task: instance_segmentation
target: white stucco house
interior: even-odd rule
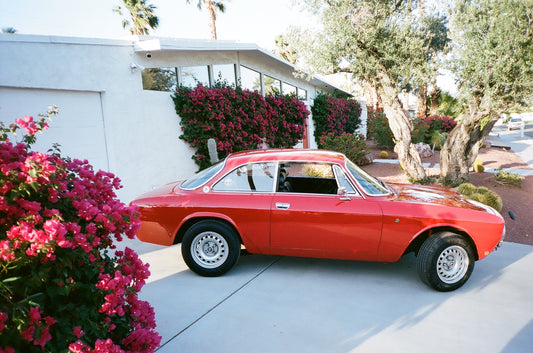
[[[60,114],[53,121],[49,130],[39,138],[35,148],[46,152],[54,142],[60,143],[62,154],[75,158],[88,159],[95,168],[112,172],[121,178],[124,187],[117,194],[126,202],[158,185],[190,176],[198,169],[191,157],[193,152],[187,144],[178,138],[181,131],[170,92],[179,84],[194,86],[199,82],[208,85],[221,78],[231,83],[239,83],[243,88],[256,89],[264,93],[271,89],[294,93],[309,106],[318,92],[331,92],[337,88],[320,78],[304,78],[295,76],[296,67],[255,45],[227,41],[191,40],[145,37],[129,37],[125,39],[104,39],[13,34],[0,34],[0,120],[8,124],[25,115],[37,115],[46,111],[49,106],[58,105]],[[310,118],[307,134],[309,138],[297,147],[316,147],[313,138],[313,124]],[[167,78],[164,85],[156,85],[151,78],[160,73]],[[362,104],[363,116],[366,121],[366,105]]]

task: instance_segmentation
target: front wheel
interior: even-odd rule
[[[222,275],[231,269],[238,260],[240,253],[240,241],[238,236],[234,229],[227,224],[216,221],[209,220],[199,222],[190,227],[185,233],[183,238],[181,250],[185,262],[190,269],[199,275],[211,277]]]
[[[417,267],[418,273],[422,281],[431,287],[439,291],[452,291],[461,287],[469,278],[474,268],[475,258],[474,253],[470,244],[465,238],[450,232],[441,232],[429,237],[422,245],[419,252],[417,260]]]

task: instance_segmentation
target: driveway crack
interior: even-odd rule
[[[199,317],[177,333],[161,345],[154,351],[157,351],[162,348],[167,344],[187,330],[205,317],[210,313],[221,305],[257,278],[261,275],[276,263],[283,257],[279,256],[259,272],[244,283],[239,287],[232,292]]]

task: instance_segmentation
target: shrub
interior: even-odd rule
[[[416,119],[413,123],[413,129],[411,137],[411,140],[414,144],[422,142],[427,143],[427,137],[429,129],[429,124],[427,123],[422,119]]]
[[[500,196],[496,193],[492,191],[490,191],[482,195],[486,196],[485,197],[485,201],[484,203],[492,207],[498,211],[499,212],[502,210],[503,206],[503,202]]]
[[[340,136],[336,136],[332,133],[321,137],[319,144],[320,148],[339,152],[345,154],[347,158],[356,163],[364,157],[365,157],[368,152],[366,142],[363,135],[357,134],[352,134],[344,133]]]
[[[374,111],[371,117],[367,120],[368,134],[369,138],[372,138],[378,147],[392,148],[395,144],[393,139],[394,137],[392,132],[390,129],[388,120],[383,112],[384,111]]]
[[[258,148],[264,141],[272,147],[292,147],[302,138],[305,127],[305,122],[309,114],[305,104],[290,96],[275,96],[264,98],[259,92],[232,88],[221,84],[213,88],[206,88],[200,85],[193,89],[180,87],[172,97],[174,101],[177,114],[181,117],[180,122],[182,133],[180,138],[189,143],[196,151],[193,158],[202,170],[211,165],[207,145],[208,138],[214,138],[217,142],[217,149],[220,159],[233,152]]]
[[[412,134],[412,142],[414,143],[423,142],[428,144],[439,150],[443,146],[448,134],[458,123],[450,116],[436,115],[415,119],[413,124],[414,126]]]
[[[10,352],[153,352],[162,338],[155,332],[154,311],[147,302],[139,300],[137,295],[149,274],[148,265],[144,265],[133,250],[117,251],[112,255],[108,252],[115,248],[114,240],[121,241],[123,234],[132,239],[140,224],[135,208],[126,206],[117,199],[114,190],[120,188],[120,180],[111,173],[100,171],[94,172],[88,162],[63,158],[57,153],[51,155],[29,150],[37,132],[48,128],[43,118],[36,123],[30,116],[7,128],[0,124],[0,256],[0,351]],[[8,133],[16,131],[20,127],[26,130],[23,143],[13,144],[8,140]]]
[[[345,133],[353,134],[357,129],[361,123],[361,108],[359,104],[356,100],[343,98],[339,98],[326,94],[321,93],[315,98],[311,109],[315,130],[314,134],[317,144],[320,144],[321,137],[330,134],[339,136]]]
[[[496,173],[494,177],[496,182],[500,183],[505,185],[518,187],[521,188],[522,186],[522,181],[524,180],[524,176],[518,174],[505,171],[501,169],[499,169],[497,173]]]
[[[472,195],[476,191],[477,187],[470,183],[464,183],[458,186],[458,192],[466,196]]]
[[[433,132],[437,131],[443,133],[449,133],[458,124],[451,116],[439,115],[432,115],[422,119],[428,126],[428,132],[430,136]]]
[[[333,177],[331,168],[329,165],[309,164],[311,165],[306,165],[304,169],[304,175],[310,177],[320,177],[322,178]]]
[[[503,209],[503,202],[500,196],[495,192],[491,190],[486,187],[477,187],[470,183],[464,183],[458,186],[458,192],[470,199],[477,201],[490,206],[499,212]]]
[[[270,110],[268,117],[268,124],[265,135],[267,144],[273,148],[288,148],[294,146],[302,137],[305,131],[305,122],[309,115],[306,105],[294,96],[290,95],[269,95],[264,98]]]

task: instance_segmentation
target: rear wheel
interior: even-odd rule
[[[202,221],[195,224],[185,232],[182,243],[181,249],[184,260],[190,269],[196,273],[203,276],[219,276],[230,270],[238,260],[240,253],[240,243],[238,235],[233,228],[223,222],[208,220],[210,221]]]
[[[474,252],[469,242],[463,237],[451,232],[441,232],[435,234],[427,239],[422,245],[419,252],[417,260],[417,267],[418,273],[422,281],[431,287],[439,291],[452,291],[462,286],[469,278],[474,268],[475,259]]]

